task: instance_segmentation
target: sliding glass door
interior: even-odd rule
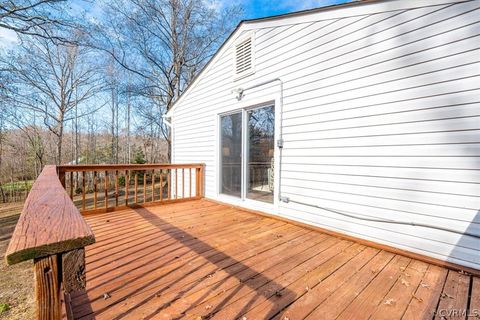
[[[246,150],[248,154],[247,173],[247,190],[246,197],[250,199],[271,203],[273,203],[274,171],[274,127],[275,123],[274,118],[275,115],[273,106],[268,106],[247,111],[247,130],[248,134]]]
[[[220,192],[227,195],[269,203],[273,203],[274,179],[274,145],[275,111],[273,105],[247,109],[220,117],[220,147],[221,177]]]

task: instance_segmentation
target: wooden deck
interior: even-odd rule
[[[480,279],[433,265],[324,234],[305,228],[205,200],[187,202],[87,216],[86,220],[94,231],[97,242],[86,249],[87,291],[73,295],[71,302],[75,318],[86,319],[170,319],[174,318],[199,319],[381,319],[477,319],[480,311]],[[435,317],[434,310],[444,310]],[[471,316],[464,314],[468,308]]]

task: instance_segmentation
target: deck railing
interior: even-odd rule
[[[7,264],[13,264],[28,260],[34,259],[36,309],[37,319],[60,319],[62,315],[62,299],[68,300],[70,293],[84,289],[86,284],[85,275],[85,254],[84,247],[95,242],[94,234],[81,215],[65,191],[59,180],[55,166],[46,166],[35,182],[26,200],[6,253]],[[66,317],[71,318],[71,314],[67,303],[64,303]]]
[[[37,319],[57,320],[62,318],[62,314],[69,319],[73,318],[70,307],[69,299],[71,293],[84,290],[86,286],[85,267],[85,247],[95,242],[94,234],[81,215],[80,210],[85,213],[112,211],[120,208],[153,205],[203,198],[204,164],[143,164],[141,165],[84,165],[46,166],[35,182],[26,200],[6,253],[6,260],[9,265],[33,259],[34,263]]]
[[[131,164],[119,165],[113,164],[111,165],[65,165],[57,167],[60,180],[79,210],[84,214],[111,211],[128,207],[135,207],[197,199],[203,197],[203,186],[204,164]]]

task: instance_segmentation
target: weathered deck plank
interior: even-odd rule
[[[372,248],[284,222],[206,200],[188,202],[87,216],[87,220],[96,235],[97,243],[86,249],[87,291],[72,296],[73,313],[79,319],[170,319],[174,318],[197,319],[204,317],[223,319],[325,319],[346,318],[431,319],[438,308],[478,308],[479,279],[398,255]],[[473,295],[468,296],[469,284]]]
[[[447,319],[451,320],[456,319],[465,319],[466,315],[464,312],[466,310],[469,298],[469,288],[471,277],[454,271],[449,271],[444,287],[438,307],[438,312],[435,318],[437,320],[442,320]]]

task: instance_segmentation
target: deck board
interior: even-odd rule
[[[76,319],[203,319],[325,319],[346,318],[432,319],[437,308],[450,309],[471,307],[478,308],[480,287],[479,279],[392,253],[370,247],[268,217],[202,199],[193,201],[85,216],[98,241],[86,249],[87,291],[73,294],[71,303]]]

